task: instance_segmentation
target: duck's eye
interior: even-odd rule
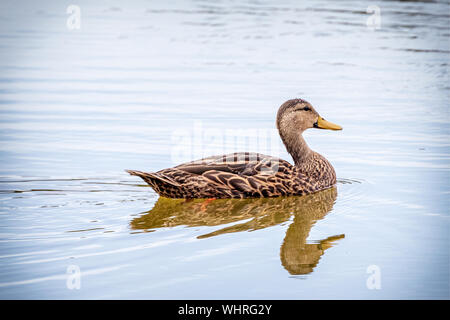
[[[309,107],[302,107],[304,108],[298,108],[294,110],[296,111],[311,111],[311,108]]]

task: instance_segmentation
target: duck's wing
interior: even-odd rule
[[[289,185],[292,175],[293,166],[287,161],[274,157],[256,153],[234,153],[226,155],[210,157],[186,163],[170,169],[161,170],[164,175],[170,176],[173,180],[186,185],[193,184],[200,187],[198,193],[206,193],[207,197],[228,198],[267,197],[285,195],[289,194]]]
[[[250,176],[265,173],[268,175],[272,174],[273,175],[281,169],[288,167],[293,167],[290,163],[284,160],[274,157],[258,153],[241,152],[243,153],[234,153],[217,156],[213,156],[185,163],[174,167],[174,169],[197,175],[203,175],[205,172],[213,170],[213,171],[240,175],[245,176]]]

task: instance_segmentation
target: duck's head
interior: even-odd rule
[[[336,124],[330,122],[321,117],[311,104],[304,100],[300,99],[293,99],[287,101],[280,106],[277,116],[277,127],[280,133],[294,132],[298,133],[310,128],[314,128],[334,130],[342,130],[342,127]]]

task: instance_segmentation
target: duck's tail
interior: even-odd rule
[[[173,180],[158,173],[150,173],[132,170],[125,170],[131,175],[138,176],[141,178],[150,186],[161,196],[172,198],[184,198],[183,186]]]
[[[175,187],[179,187],[182,186],[178,183],[166,177],[164,177],[157,173],[151,173],[133,170],[124,170],[127,172],[131,175],[138,176],[141,178],[151,186],[154,188],[154,185],[159,183],[157,182],[164,183],[165,183]]]

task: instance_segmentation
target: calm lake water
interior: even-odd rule
[[[449,299],[449,222],[450,166],[449,97],[450,9],[447,1],[414,2],[400,1],[192,1],[136,1],[132,3],[73,0],[80,10],[79,30],[75,11],[66,12],[69,2],[0,1],[0,299],[217,299],[354,299]],[[328,157],[338,175],[337,188],[301,198],[229,200],[183,202],[160,198],[138,178],[127,175],[123,169],[155,171],[204,156],[236,151],[265,152],[291,161],[275,132],[275,113],[285,100],[297,97],[308,99],[325,118],[344,127],[340,132],[309,130],[304,134],[311,148]],[[369,5],[378,5],[371,13],[366,13]]]

